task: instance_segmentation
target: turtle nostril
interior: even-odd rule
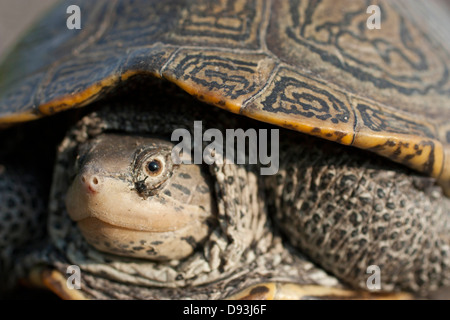
[[[83,175],[81,178],[81,180],[83,184],[88,190],[89,192],[94,193],[99,191],[100,187],[100,179],[96,176],[89,176]]]

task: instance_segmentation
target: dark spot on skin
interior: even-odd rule
[[[341,259],[340,258],[339,254],[335,254],[334,257],[334,261],[337,262]]]
[[[200,185],[202,186],[198,186],[196,187],[196,191],[197,191],[203,194],[209,193],[210,191],[208,187],[204,185]]]
[[[321,218],[320,220],[320,215],[316,214],[313,215],[313,220],[316,224],[320,222]]]
[[[163,193],[168,196],[170,197],[171,196],[171,192],[168,190],[164,190],[164,192]]]
[[[180,239],[185,241],[194,249],[196,248],[197,244],[196,240],[191,236],[187,236],[189,237],[183,237]]]
[[[386,145],[392,147],[394,147],[396,144],[396,142],[394,141],[387,141]]]
[[[321,129],[317,127],[316,127],[312,129],[311,132],[312,133],[320,133],[321,131]]]
[[[351,260],[352,256],[353,258],[354,253],[350,252],[347,252],[347,256],[346,254],[347,258],[347,260]]]
[[[131,248],[135,251],[140,251],[144,249],[145,248],[140,246],[136,246]]]
[[[337,223],[340,219],[342,216],[342,214],[340,213],[336,213],[333,218],[334,218],[334,222]],[[333,208],[334,210],[334,207]]]
[[[250,292],[251,295],[260,294],[268,293],[269,291],[269,289],[267,287],[263,286],[260,286],[253,288]]]
[[[191,179],[191,176],[189,174],[185,173],[180,173],[179,176],[180,177],[184,179]]]
[[[395,204],[391,202],[390,202],[386,204],[386,207],[390,209],[395,209]]]
[[[167,203],[166,199],[159,196],[157,196],[158,201],[162,204],[163,204],[163,205]]]
[[[156,255],[157,253],[154,248],[150,248],[152,249],[149,249],[145,252],[149,255]]]
[[[352,212],[350,216],[349,221],[351,222],[354,227],[356,227],[360,224],[358,220],[357,214],[354,212]]]
[[[153,245],[159,245],[164,243],[161,241],[154,241],[150,243]]]
[[[136,189],[138,193],[142,194],[146,190],[145,179],[140,181],[139,181],[135,183],[135,189]]]
[[[399,251],[404,248],[405,244],[405,242],[403,241],[399,242],[394,243],[394,245],[392,246],[395,251]]]
[[[227,183],[230,185],[232,185],[234,182],[234,178],[231,176],[230,175],[227,179]]]
[[[304,202],[301,207],[301,211],[303,211],[303,212],[308,210],[309,209],[309,205],[308,202]]]
[[[177,184],[172,184],[173,187],[179,190],[187,195],[190,195],[191,194],[189,189],[181,185]]]
[[[225,106],[226,105],[226,101],[224,100],[220,100],[218,103],[219,106]]]
[[[178,274],[176,278],[174,279],[176,280],[180,281],[178,280],[183,280],[184,278],[182,274]]]
[[[317,239],[316,244],[316,246],[319,246],[323,243],[324,237],[319,237],[319,239]]]
[[[146,243],[146,240],[140,240],[140,244],[143,245]]]

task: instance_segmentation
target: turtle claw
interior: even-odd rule
[[[67,284],[67,280],[65,276],[60,272],[54,269],[47,267],[40,266],[33,268],[30,272],[29,278],[27,280],[31,286],[39,288],[44,288],[49,290],[55,294],[60,298],[64,300],[87,300],[80,290],[70,289]]]

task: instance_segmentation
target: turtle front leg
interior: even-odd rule
[[[279,148],[288,152],[281,155],[280,172],[276,175],[268,177],[266,183],[273,213],[279,226],[287,235],[291,242],[322,267],[354,287],[367,289],[368,278],[372,275],[373,266],[379,267],[381,291],[406,290],[424,293],[450,284],[450,199],[446,198],[433,179],[421,175],[366,152],[319,141],[295,144]]]
[[[46,190],[39,173],[32,172],[33,168],[27,168],[12,162],[0,162],[0,294],[2,294],[14,286],[24,269],[22,263],[22,258],[31,247],[43,239],[45,234]]]

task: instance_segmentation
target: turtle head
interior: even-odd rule
[[[161,260],[181,259],[190,255],[193,251],[208,235],[216,210],[210,177],[200,165],[185,164],[175,165],[171,160],[172,143],[158,138],[115,134],[103,134],[80,145],[76,164],[77,172],[67,193],[66,202],[67,210],[72,220],[76,221],[86,241],[100,251],[132,257]]]

